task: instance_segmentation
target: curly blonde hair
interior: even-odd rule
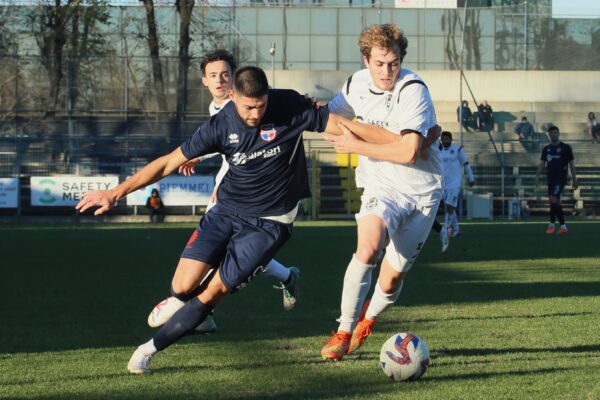
[[[361,33],[358,44],[362,55],[368,58],[370,58],[372,47],[378,47],[393,50],[397,47],[400,60],[402,62],[406,54],[406,50],[408,45],[408,41],[403,32],[396,24],[390,23],[386,24],[376,24],[364,29]]]

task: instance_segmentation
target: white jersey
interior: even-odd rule
[[[426,138],[428,129],[436,124],[435,112],[429,92],[417,75],[410,70],[402,69],[397,82],[392,91],[382,91],[373,84],[369,70],[365,69],[355,73],[347,80],[342,89],[331,101],[328,106],[331,112],[366,123],[379,126],[399,135],[402,130],[411,130],[419,132]],[[429,147],[426,160],[419,158],[414,165],[405,165],[359,155],[359,163],[356,173],[356,187],[393,189],[408,195],[429,195],[442,189],[442,166],[438,151]],[[409,84],[404,87],[409,81],[419,81],[419,83]]]
[[[225,156],[221,156],[223,160],[222,165],[215,178],[215,190],[219,185],[222,180],[229,169],[229,165],[226,160]],[[217,114],[228,102],[229,104],[230,99],[226,99],[219,107],[214,102],[214,100],[210,102],[209,108],[209,112],[210,116]],[[220,153],[213,153],[208,156],[214,156]]]
[[[448,190],[455,189],[460,189],[462,185],[462,169],[464,166],[466,173],[467,171],[469,181],[474,181],[474,178],[466,156],[463,147],[456,144],[452,144],[447,148],[443,147],[440,143],[438,148],[443,164],[444,189]]]

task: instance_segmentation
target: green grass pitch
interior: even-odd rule
[[[569,236],[544,236],[545,222],[531,223],[463,223],[463,236],[453,239],[446,255],[439,254],[439,239],[432,234],[408,279],[398,303],[384,314],[360,353],[337,363],[324,363],[318,355],[324,338],[336,327],[343,274],[356,242],[354,224],[297,224],[293,237],[276,258],[285,264],[302,267],[300,301],[292,312],[283,311],[280,291],[273,290],[270,278],[258,277],[243,291],[227,298],[215,313],[219,332],[210,336],[191,335],[155,357],[152,376],[128,375],[125,365],[136,346],[151,337],[154,331],[146,325],[146,318],[153,305],[167,296],[171,275],[182,248],[194,227],[190,225],[93,225],[69,227],[0,226],[0,399],[483,399],[600,399],[600,222],[571,222]],[[380,345],[396,331],[412,331],[424,338],[431,349],[432,363],[426,375],[414,383],[388,381],[378,367]]]

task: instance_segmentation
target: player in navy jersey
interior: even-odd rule
[[[225,155],[230,168],[218,189],[218,202],[202,219],[184,249],[172,280],[173,290],[177,293],[190,293],[189,300],[158,331],[152,339],[137,348],[128,363],[128,370],[136,375],[148,373],[151,358],[184,336],[205,319],[212,309],[218,305],[224,296],[244,287],[263,267],[285,243],[290,236],[299,201],[310,195],[305,154],[301,133],[306,130],[342,134],[338,124],[345,121],[363,140],[383,142],[389,133],[389,140],[394,140],[395,135],[381,128],[353,123],[329,112],[328,107],[315,108],[312,102],[292,90],[269,90],[266,76],[263,70],[255,67],[245,67],[235,73],[231,102],[197,130],[195,134],[171,153],[153,161],[114,189],[87,193],[76,207],[81,213],[94,206],[99,206],[94,215],[100,215],[113,207],[119,199],[172,173],[189,160],[214,151]],[[215,271],[198,287],[211,270]]]
[[[209,106],[209,112],[210,116],[216,115],[231,100],[229,94],[232,87],[233,74],[237,68],[237,64],[232,54],[224,49],[218,49],[205,55],[201,61],[202,83],[209,91],[213,98]],[[272,286],[283,291],[283,306],[286,311],[292,310],[296,306],[300,271],[297,267],[288,268],[273,258],[265,267],[263,274],[273,278],[280,284]],[[148,318],[148,324],[152,327],[160,327],[180,308],[184,305],[187,292],[182,300],[171,293],[172,295],[158,303],[152,310]],[[179,167],[179,173],[186,176],[194,175],[196,165],[206,159],[218,155],[223,158],[221,167],[215,178],[215,187],[206,209],[207,213],[216,204],[218,187],[229,168],[229,165],[223,156],[218,153],[211,153],[191,160]],[[200,333],[213,333],[218,329],[213,315],[211,313],[195,330]]]
[[[569,232],[565,222],[563,209],[561,203],[560,196],[567,182],[567,169],[569,168],[571,172],[573,190],[578,187],[574,162],[574,158],[571,146],[568,145],[559,140],[559,128],[555,126],[551,126],[548,131],[551,143],[543,148],[536,176],[536,187],[539,181],[539,176],[544,166],[547,165],[547,178],[548,192],[550,207],[550,221],[545,234],[553,234],[555,231],[555,222],[558,217],[560,226],[557,234],[565,234]]]

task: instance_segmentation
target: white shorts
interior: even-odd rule
[[[427,196],[407,196],[396,191],[378,190],[366,190],[361,198],[361,209],[356,215],[356,220],[369,215],[377,215],[385,222],[388,232],[389,242],[386,248],[386,253],[385,257],[392,267],[399,272],[406,272],[410,269],[420,252],[428,236],[437,212],[441,198],[441,191]]]
[[[458,200],[460,192],[460,188],[456,188],[454,189],[444,189],[443,192],[443,200],[445,205],[447,206],[451,206],[455,208],[456,208],[458,204]]]

